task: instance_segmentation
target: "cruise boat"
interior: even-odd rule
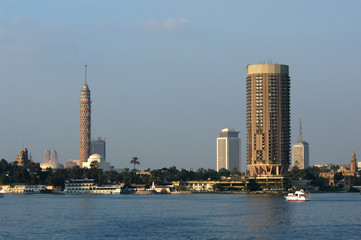
[[[312,199],[311,196],[302,189],[298,191],[297,191],[294,193],[288,193],[287,197],[286,195],[285,197],[287,201],[310,201]]]

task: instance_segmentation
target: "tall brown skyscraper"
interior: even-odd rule
[[[247,163],[251,176],[258,176],[262,175],[267,176],[284,175],[288,172],[290,153],[290,87],[289,68],[287,65],[273,64],[257,64],[255,65],[248,65],[247,70],[248,74],[247,79]]]
[[[87,84],[87,65],[85,65],[85,82],[81,91],[80,108],[80,161],[81,163],[86,162],[90,155],[90,151],[91,131],[91,104],[90,91]]]

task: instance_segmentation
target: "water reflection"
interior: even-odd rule
[[[249,196],[249,201],[245,201],[247,211],[249,211],[249,216],[245,224],[249,232],[253,233],[255,237],[261,237],[265,233],[269,234],[272,233],[276,233],[281,231],[286,230],[287,226],[291,225],[292,215],[292,209],[289,204],[287,204],[282,196]]]
[[[313,201],[307,202],[286,202],[283,197],[252,196],[244,194],[226,195],[216,194],[127,196],[123,195],[105,196],[73,195],[8,195],[0,200],[0,220],[2,220],[0,239],[121,239],[253,239],[288,239],[292,238],[301,239],[333,239],[337,238],[346,239],[358,239],[361,226],[360,214],[361,209],[360,194],[313,194]]]

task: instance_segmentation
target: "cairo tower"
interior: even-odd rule
[[[286,175],[289,166],[290,150],[290,87],[289,68],[287,65],[275,64],[257,64],[255,65],[248,65],[247,70],[248,74],[247,79],[247,163],[251,176],[269,176]]]
[[[80,161],[81,165],[82,163],[87,161],[90,155],[90,151],[91,131],[91,104],[90,91],[87,84],[87,65],[85,65],[85,82],[81,91],[80,108]]]

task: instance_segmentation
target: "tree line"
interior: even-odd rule
[[[0,185],[29,184],[50,185],[63,187],[65,179],[81,179],[85,178],[92,179],[98,184],[140,184],[151,185],[153,181],[156,184],[169,184],[173,181],[200,181],[209,180],[216,181],[230,177],[235,180],[240,179],[243,175],[236,169],[230,171],[223,169],[217,172],[216,170],[200,168],[196,171],[183,169],[179,170],[174,166],[169,168],[165,168],[153,170],[148,169],[145,174],[141,174],[135,169],[135,165],[140,163],[137,158],[133,158],[131,164],[134,165],[133,171],[126,167],[122,172],[113,171],[104,171],[98,168],[96,164],[92,165],[91,168],[81,168],[78,166],[67,169],[53,169],[49,168],[43,172],[39,163],[31,163],[28,169],[23,167],[14,165],[9,163],[4,159],[0,159]],[[329,170],[315,167],[310,167],[302,170],[294,168],[289,172],[289,176],[295,179],[299,179],[312,180],[312,184],[316,186],[322,186],[324,180],[319,177],[320,173]],[[342,179],[343,175],[336,177]]]
[[[196,171],[190,171],[183,169],[179,170],[174,166],[169,168],[165,168],[153,170],[148,169],[145,174],[141,174],[134,168],[137,163],[137,159],[133,159],[134,169],[132,170],[125,168],[121,173],[114,170],[107,171],[97,168],[97,164],[91,165],[91,168],[81,168],[78,166],[67,169],[53,169],[49,168],[44,171],[40,168],[40,163],[31,163],[28,169],[23,167],[8,163],[5,159],[0,159],[0,185],[30,184],[47,185],[59,186],[62,187],[66,179],[84,179],[82,178],[94,179],[95,183],[102,184],[140,184],[151,185],[153,181],[156,184],[168,184],[174,181],[190,181],[213,180],[219,180],[223,177],[236,176],[241,176],[241,173],[237,170],[229,171],[225,169],[221,169],[218,173],[215,169],[207,169],[201,168]]]

